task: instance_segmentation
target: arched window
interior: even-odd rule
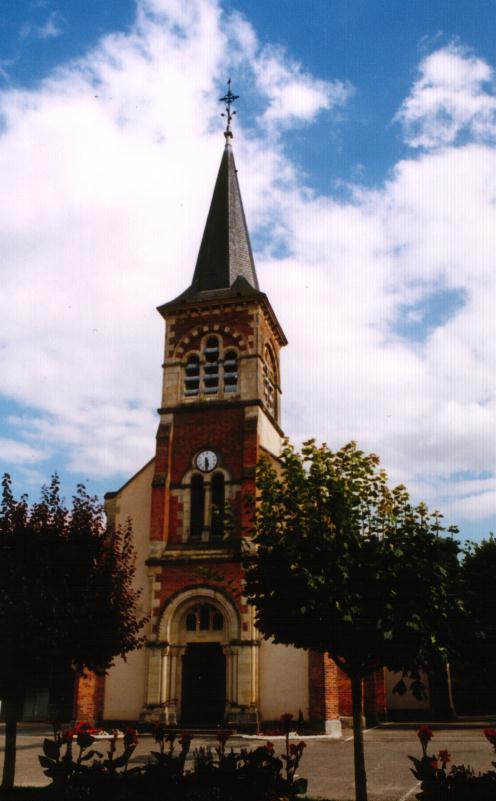
[[[270,349],[266,346],[264,353],[263,377],[264,391],[264,399],[266,407],[271,414],[275,416],[276,408],[276,393],[275,389],[276,381],[275,363],[274,358]]]
[[[224,361],[224,392],[233,392],[237,391],[238,375],[237,353],[233,351],[228,351],[225,356]]]
[[[191,479],[190,502],[190,539],[201,539],[203,529],[204,521],[205,500],[204,481],[202,476],[195,474]]]
[[[212,476],[211,492],[212,504],[211,527],[211,538],[218,538],[224,536],[225,514],[225,486],[224,475],[218,471]]]
[[[186,616],[186,630],[194,632],[205,631],[222,631],[224,627],[224,619],[222,614],[213,606],[206,603],[196,605],[189,610]]]
[[[194,612],[189,612],[186,618],[186,630],[189,631],[196,631],[196,616]]]
[[[204,366],[203,387],[204,394],[214,394],[218,392],[219,388],[219,342],[217,337],[209,337],[206,342],[204,353],[205,362]]]
[[[197,355],[193,355],[188,358],[185,370],[184,387],[185,395],[190,396],[198,395],[200,382],[200,365],[199,358]]]

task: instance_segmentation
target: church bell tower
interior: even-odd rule
[[[142,591],[142,612],[149,615],[146,646],[117,662],[104,681],[94,676],[79,684],[76,716],[114,721],[157,721],[190,728],[227,726],[254,731],[264,722],[276,726],[281,714],[288,712],[307,721],[315,729],[339,737],[342,722],[351,716],[350,683],[328,656],[263,640],[254,624],[254,613],[243,594],[242,542],[251,533],[248,500],[255,495],[256,465],[263,456],[277,465],[284,437],[280,428],[280,351],[287,341],[268,299],[259,286],[232,151],[231,104],[236,98],[229,89],[225,97],[227,123],[224,148],[191,285],[182,294],[158,308],[166,323],[163,383],[155,456],[117,491],[105,494],[105,507],[110,524],[118,527],[131,518],[137,558],[135,583]],[[372,720],[385,714],[385,677],[381,671],[366,681],[364,713]]]
[[[151,584],[151,626],[145,718],[162,710],[162,718],[172,723],[216,725],[225,720],[255,724],[259,710],[258,663],[259,642],[253,626],[253,611],[242,596],[241,538],[249,532],[245,498],[254,494],[256,465],[262,455],[276,460],[281,449],[279,351],[287,342],[269,301],[259,287],[241,196],[231,141],[231,103],[234,97],[229,90],[225,98],[228,121],[224,148],[191,285],[181,295],[157,308],[166,322],[163,386],[152,487],[148,568]]]

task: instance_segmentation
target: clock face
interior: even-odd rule
[[[206,449],[197,454],[195,460],[195,464],[197,468],[203,472],[209,472],[216,467],[218,462],[218,458],[215,452],[211,450]]]

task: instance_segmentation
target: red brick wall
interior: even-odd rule
[[[174,439],[172,449],[171,480],[174,484],[182,481],[184,475],[192,466],[192,457],[200,448],[208,446],[213,447],[219,452],[222,458],[222,463],[230,473],[233,481],[241,481],[243,473],[244,407],[204,408],[199,409],[182,409],[174,414]]]
[[[326,655],[312,651],[309,651],[309,712],[311,720],[320,721],[336,719],[339,717],[338,676],[338,669],[334,662]]]
[[[204,309],[199,312],[190,308],[185,316],[177,316],[169,325],[169,355],[172,356],[176,347],[184,336],[188,335],[196,328],[200,329],[200,333],[195,337],[190,336],[190,342],[183,346],[185,352],[199,349],[201,339],[205,334],[203,327],[208,324],[212,330],[212,334],[216,333],[214,327],[217,323],[226,345],[238,346],[235,338],[224,332],[226,326],[242,336],[245,344],[242,350],[246,350],[246,339],[253,334],[254,316],[253,308],[238,309],[217,307],[213,309]]]
[[[93,725],[99,724],[103,718],[103,709],[105,682],[105,676],[98,676],[90,671],[86,671],[85,676],[80,676],[76,682],[74,717],[76,721],[83,722],[87,722]]]
[[[385,720],[387,711],[386,702],[386,695],[384,669],[381,669],[365,679],[364,684],[364,710],[366,717],[370,720]]]
[[[158,541],[162,541],[168,528],[168,511],[166,479],[170,472],[171,450],[171,443],[172,431],[170,426],[160,424],[157,434],[156,443],[155,472],[151,490],[150,540]]]
[[[218,587],[227,593],[238,610],[242,611],[240,598],[241,594],[241,588],[242,568],[240,563],[232,562],[208,561],[208,569],[222,577],[222,581],[211,581],[205,579],[194,564],[170,564],[163,567],[162,573],[154,578],[161,583],[155,594],[155,599],[160,601],[160,611],[175,593],[185,590],[192,586],[207,584],[213,588]]]

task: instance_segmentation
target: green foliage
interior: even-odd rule
[[[83,486],[79,485],[70,510],[62,503],[58,476],[53,477],[49,486],[42,489],[41,500],[30,507],[26,495],[16,500],[12,494],[10,477],[5,475],[2,482],[3,491],[0,509],[0,638],[3,658],[0,662],[0,695],[8,696],[21,693],[29,683],[41,683],[54,665],[73,665],[78,672],[86,668],[102,673],[111,665],[116,655],[124,655],[141,644],[140,629],[144,621],[135,618],[139,594],[132,586],[135,557],[130,526],[111,533],[106,527],[103,513],[95,498],[90,497]]]
[[[242,749],[238,752],[225,747],[231,732],[219,732],[217,748],[200,747],[193,752],[190,769],[185,768],[193,737],[185,732],[181,735],[159,724],[152,733],[160,751],[152,751],[152,759],[142,766],[128,766],[137,741],[136,733],[124,739],[122,755],[115,756],[116,738],[111,739],[107,754],[93,750],[94,738],[86,733],[86,740],[81,740],[81,732],[55,730],[53,740],[45,739],[43,747],[44,755],[39,757],[44,773],[52,779],[50,797],[63,801],[90,797],[94,801],[137,801],[145,798],[149,801],[236,801],[289,801],[306,792],[307,781],[295,776],[305,745],[286,742],[286,753],[277,758],[271,742],[252,750]],[[77,735],[78,756],[73,756],[73,738]],[[177,743],[180,747],[177,754],[175,748]]]
[[[404,485],[389,489],[386,472],[380,469],[378,456],[361,452],[353,442],[333,453],[325,444],[317,448],[313,440],[305,444],[300,455],[288,444],[282,453],[280,473],[265,461],[259,465],[257,480],[258,494],[254,512],[254,540],[257,552],[246,560],[247,594],[257,611],[257,625],[264,635],[280,642],[328,653],[348,675],[362,677],[383,666],[406,673],[417,670],[444,653],[448,624],[454,610],[461,606],[454,594],[452,579],[458,570],[458,543],[444,535],[439,512],[430,513],[424,504],[412,505]]]
[[[453,661],[454,667],[455,690],[458,694],[461,710],[467,704],[467,711],[496,711],[496,689],[494,685],[494,677],[496,670],[496,540],[492,534],[488,539],[477,543],[469,543],[464,553],[461,575],[461,592],[466,613],[456,630],[456,653]]]

